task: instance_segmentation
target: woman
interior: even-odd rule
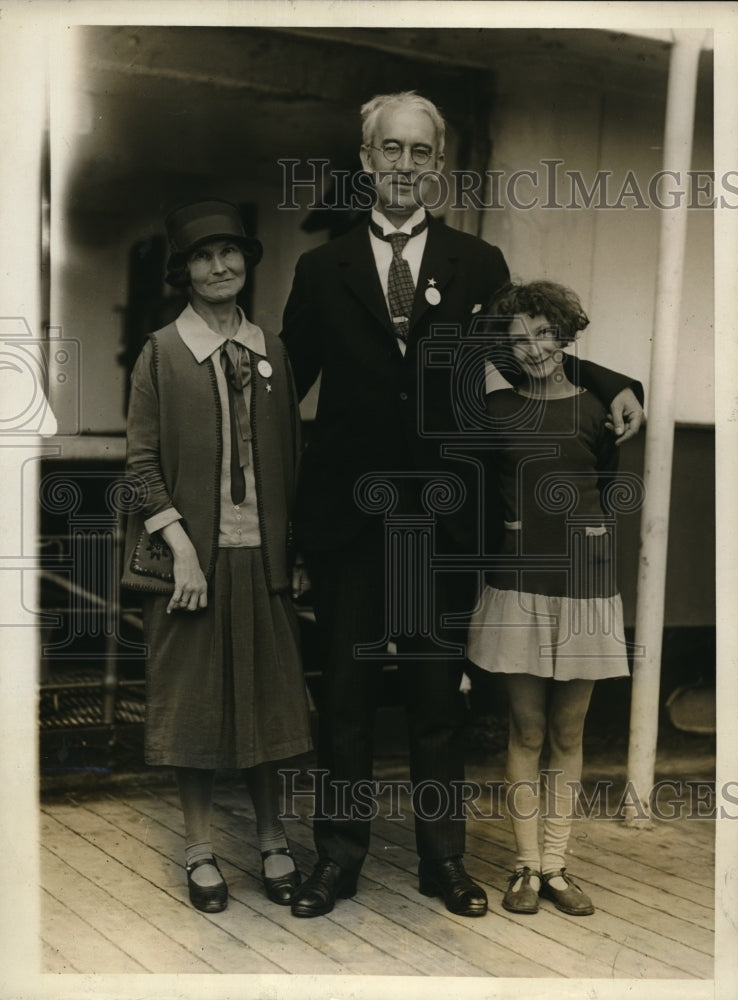
[[[127,474],[141,505],[128,524],[123,583],[143,591],[144,634],[148,645],[145,755],[148,764],[174,766],[185,824],[185,862],[191,903],[200,910],[217,913],[227,905],[227,888],[212,851],[210,828],[213,778],[216,768],[243,768],[256,814],[265,890],[272,901],[288,905],[300,880],[279,819],[278,761],[310,749],[309,716],[297,642],[297,629],[289,598],[288,557],[289,521],[299,449],[299,417],[290,369],[281,341],[250,323],[236,303],[248,270],[261,259],[261,243],[246,236],[236,208],[225,201],[206,201],[183,206],[165,220],[170,243],[167,282],[188,291],[189,304],[175,322],[149,336],[133,371],[128,424]]]

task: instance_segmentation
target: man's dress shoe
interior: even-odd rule
[[[297,917],[314,917],[326,914],[334,908],[336,899],[355,896],[357,884],[357,874],[341,868],[337,863],[323,858],[316,865],[311,874],[294,893],[291,905],[291,913]]]
[[[448,911],[459,915],[471,917],[483,916],[487,911],[487,897],[485,891],[471,879],[464,867],[461,857],[453,857],[435,861],[420,859],[419,870],[419,892],[427,896],[441,896]]]

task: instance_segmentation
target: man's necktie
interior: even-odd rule
[[[227,381],[231,439],[230,472],[231,498],[235,505],[242,503],[246,493],[244,470],[249,464],[249,443],[252,438],[250,420],[244,397],[243,390],[250,383],[251,373],[248,352],[235,340],[227,340],[221,347],[221,362]]]
[[[426,217],[411,230],[410,234],[396,232],[385,235],[373,219],[369,221],[371,230],[378,238],[390,243],[393,255],[388,274],[388,300],[392,322],[397,336],[404,341],[408,340],[409,324],[415,292],[415,288],[409,264],[402,254],[407,242],[426,228],[428,219]]]

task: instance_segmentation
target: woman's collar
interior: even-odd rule
[[[175,322],[179,335],[199,364],[212,355],[227,339],[223,335],[212,330],[189,303]],[[250,322],[241,309],[237,306],[240,322],[238,330],[233,339],[255,353],[266,357],[265,337],[261,328]]]

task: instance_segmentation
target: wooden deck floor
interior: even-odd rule
[[[617,820],[589,818],[575,821],[569,868],[594,899],[597,913],[584,919],[566,916],[544,901],[537,915],[519,916],[502,911],[500,901],[513,860],[511,832],[507,820],[472,818],[468,824],[466,868],[487,888],[491,911],[482,919],[469,920],[446,913],[441,901],[418,894],[412,822],[378,818],[373,825],[372,845],[355,899],[340,901],[330,916],[299,921],[285,908],[269,903],[261,887],[254,817],[244,788],[231,781],[216,786],[214,845],[230,890],[230,904],[222,914],[202,915],[189,906],[182,867],[182,822],[173,786],[58,797],[42,805],[42,928],[44,967],[48,973],[286,973],[315,975],[505,977],[705,980],[713,976],[713,822],[699,818],[658,823],[650,830],[627,829]],[[303,801],[300,820],[288,823],[288,833],[301,870],[310,871],[313,858],[311,830]]]

